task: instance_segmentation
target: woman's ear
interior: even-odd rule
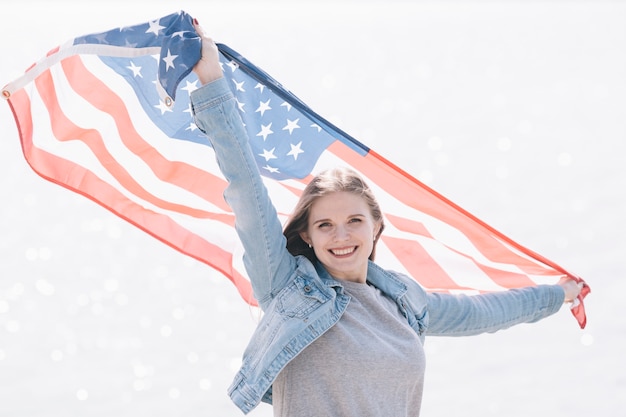
[[[381,232],[382,223],[380,222],[375,222],[373,233],[373,240],[377,240],[376,239],[379,235]]]
[[[310,246],[312,244],[308,234],[306,231],[301,231],[303,232],[299,232],[299,234],[301,238],[304,242]]]

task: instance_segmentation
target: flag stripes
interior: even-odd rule
[[[25,157],[33,169],[43,177],[87,197],[170,246],[222,272],[235,285],[245,301],[256,306],[243,264],[243,250],[234,228],[234,216],[222,196],[227,184],[217,165],[210,142],[194,125],[188,95],[200,85],[191,68],[199,57],[199,43],[189,16],[183,12],[140,25],[78,38],[55,49],[2,91],[14,112]],[[377,247],[377,261],[384,267],[409,274],[429,291],[477,293],[555,282],[562,276],[583,280],[508,238],[417,180],[318,115],[269,76],[226,45],[218,44],[224,71],[233,92],[263,179],[283,224],[305,186],[320,170],[347,165],[361,174],[377,196],[383,210],[386,227]],[[586,285],[573,311],[581,327],[585,325],[583,299],[589,290]],[[164,53],[163,47],[178,48],[176,53]]]

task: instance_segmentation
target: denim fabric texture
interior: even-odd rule
[[[244,261],[256,298],[264,313],[244,353],[241,367],[228,391],[232,400],[244,413],[248,413],[262,401],[271,403],[271,384],[286,364],[339,320],[351,299],[344,291],[341,282],[331,277],[321,264],[314,265],[303,256],[294,257],[287,251],[280,221],[264,185],[253,157],[234,97],[225,80],[219,79],[192,92],[191,101],[196,124],[208,137],[214,149],[219,166],[229,184],[223,196],[236,215],[235,227],[245,249]],[[537,321],[558,311],[564,300],[564,292],[559,285],[547,285],[472,296],[427,292],[413,279],[402,274],[386,270],[371,261],[368,267],[367,280],[385,295],[396,302],[401,313],[423,342],[425,335],[460,336],[494,332],[517,324]]]

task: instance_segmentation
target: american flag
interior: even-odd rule
[[[245,302],[256,305],[242,261],[242,247],[235,232],[233,214],[221,196],[226,185],[207,139],[194,125],[188,95],[200,85],[191,69],[200,57],[201,42],[187,13],[181,11],[146,23],[78,37],[52,50],[2,91],[13,111],[27,163],[42,177],[92,199],[115,214],[172,247],[219,270],[235,284]],[[224,74],[235,96],[262,176],[283,222],[288,217],[306,183],[320,170],[339,165],[349,166],[363,175],[378,197],[384,212],[386,227],[377,249],[377,262],[386,268],[409,274],[429,291],[479,293],[555,282],[564,275],[583,283],[582,279],[515,242],[398,168],[381,156],[319,116],[273,78],[226,45],[218,43]],[[586,284],[571,310],[582,328],[586,324],[583,299],[590,291]]]

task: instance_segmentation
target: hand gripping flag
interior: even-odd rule
[[[142,24],[80,37],[54,49],[3,90],[16,121],[25,158],[35,172],[46,179],[88,197],[135,226],[176,249],[219,270],[235,284],[245,302],[256,305],[242,262],[242,248],[235,232],[233,215],[221,196],[226,185],[207,139],[193,123],[188,94],[200,85],[191,69],[200,57],[201,41],[194,30],[191,17],[182,11]],[[565,275],[584,283],[582,279],[518,244],[415,179],[322,118],[263,71],[224,44],[218,44],[224,73],[235,95],[258,165],[282,221],[286,220],[304,186],[316,172],[332,166],[348,165],[363,175],[380,200],[387,226],[377,248],[377,261],[387,268],[410,274],[428,291],[480,293],[554,282]],[[590,291],[586,284],[571,310],[582,328],[586,322],[583,299]]]

